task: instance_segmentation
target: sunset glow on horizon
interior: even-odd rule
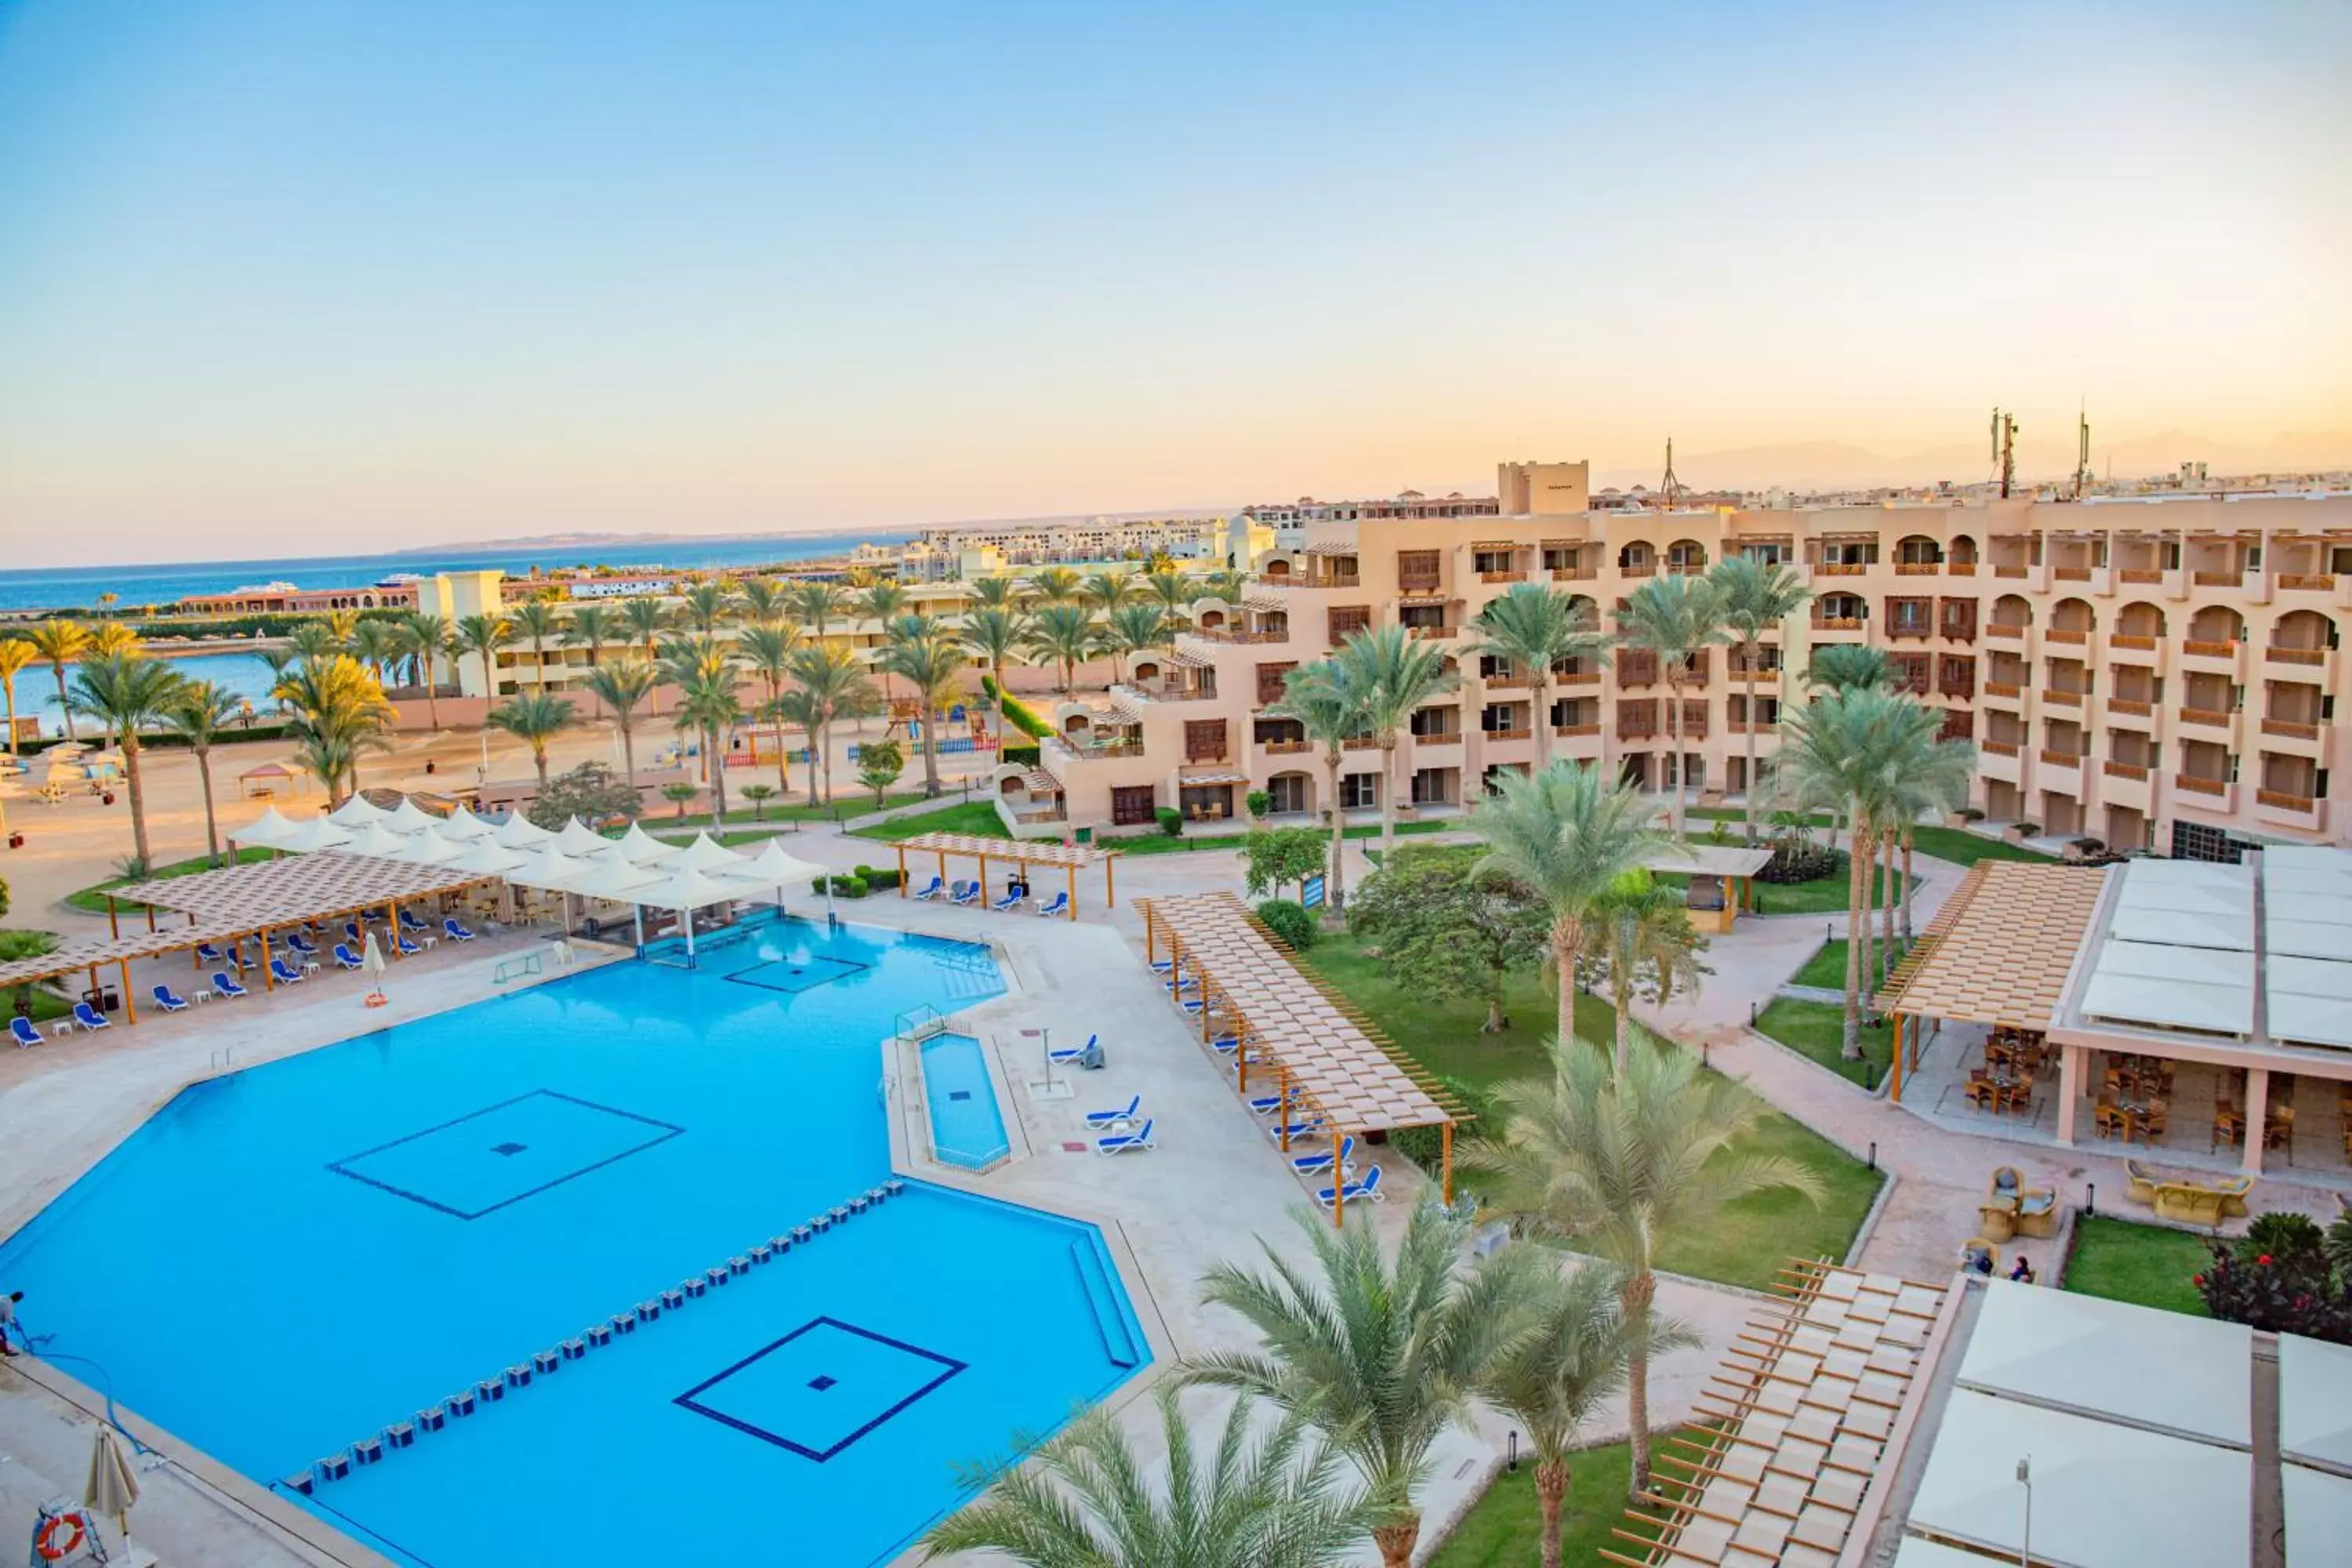
[[[466,5],[24,0],[0,8],[0,528],[13,565],[318,552],[574,530],[750,532],[1489,486],[1497,458],[1591,458],[1597,471],[1655,465],[1665,435],[1692,453],[1829,440],[1898,455],[1978,442],[1994,404],[2069,444],[2078,404],[2117,439],[2177,429],[2257,448],[2284,434],[2352,433],[2352,205],[2344,200],[2352,10],[2313,5],[1907,8],[1270,5],[1069,6]]]

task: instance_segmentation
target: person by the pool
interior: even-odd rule
[[[17,1290],[0,1297],[0,1353],[12,1358],[19,1353],[9,1342],[11,1331],[21,1333],[15,1305],[23,1300],[23,1291]]]

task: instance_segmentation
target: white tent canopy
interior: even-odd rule
[[[649,907],[685,911],[744,898],[744,886],[734,879],[720,879],[690,866],[679,865],[665,868],[665,875],[658,883],[632,896],[633,901]]]
[[[428,831],[404,836],[384,858],[413,864],[445,865],[455,861],[466,853],[465,847]]]
[[[482,819],[461,803],[455,806],[447,817],[436,820],[433,825],[434,831],[455,842],[468,843],[491,836],[495,830],[494,825]]]
[[[589,898],[634,903],[639,895],[657,887],[663,878],[656,868],[635,866],[616,855],[586,862],[584,870],[570,883],[568,890]]]
[[[549,846],[544,846],[526,856],[522,865],[504,874],[509,886],[562,892],[572,891],[574,882],[592,867],[589,862],[565,855]]]
[[[734,880],[779,888],[805,884],[826,873],[826,868],[800,859],[782,850],[775,838],[770,838],[757,854],[734,865],[719,868],[715,874]]]
[[[418,807],[413,798],[404,795],[398,806],[391,812],[382,824],[390,831],[405,834],[437,828],[440,819]]]
[[[355,828],[385,821],[392,815],[368,801],[363,795],[356,794],[329,815],[331,820],[347,828]]]
[[[240,829],[234,830],[227,836],[235,842],[252,847],[281,848],[300,831],[299,826],[280,814],[272,805],[257,819]]]
[[[481,838],[466,847],[457,859],[450,863],[453,868],[489,877],[502,877],[526,864],[529,858],[528,852],[506,848],[486,838]]]
[[[556,836],[534,824],[520,812],[512,812],[495,829],[492,837],[496,843],[509,848],[526,848],[552,840]]]
[[[2252,1331],[2243,1325],[2161,1312],[2058,1290],[1993,1281],[1989,1286],[1958,1374],[1959,1384],[2236,1445],[2252,1442]]]
[[[392,831],[381,823],[371,823],[347,831],[347,842],[338,847],[349,854],[383,858],[398,858],[400,850],[409,842],[407,837]]]
[[[2352,1349],[2295,1335],[2279,1335],[2279,1436],[2282,1454],[2288,1458],[2352,1469]]]
[[[741,864],[743,858],[718,843],[704,831],[680,850],[677,859],[670,864],[703,871]]]
[[[575,856],[588,856],[610,852],[614,847],[614,842],[595,832],[575,816],[567,820],[554,838],[555,847],[566,854]]]
[[[663,862],[675,858],[679,852],[676,847],[666,844],[647,834],[638,823],[633,822],[623,837],[614,842],[615,852],[631,863],[641,865]]]
[[[353,835],[325,816],[313,818],[299,823],[277,847],[299,853],[341,848],[352,841]]]

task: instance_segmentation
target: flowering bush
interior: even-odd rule
[[[2270,1331],[2293,1333],[2352,1345],[2352,1271],[2338,1269],[2330,1255],[2340,1251],[2315,1224],[2300,1215],[2270,1213],[2254,1219],[2245,1238],[2234,1243],[2215,1241],[2210,1264],[2192,1279],[2212,1317]]]

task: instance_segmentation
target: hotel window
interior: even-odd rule
[[[1379,774],[1371,773],[1345,773],[1339,782],[1342,809],[1369,809],[1379,805]]]

